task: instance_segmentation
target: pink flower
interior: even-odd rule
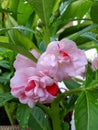
[[[93,70],[94,70],[98,69],[98,55],[97,58],[96,56],[92,62],[92,66],[91,66]]]
[[[52,79],[46,75],[44,74],[40,74],[40,73],[36,71],[36,63],[35,63],[27,58],[21,55],[17,55],[16,59],[14,63],[14,68],[15,66],[16,71],[10,82],[11,90],[12,95],[19,99],[20,102],[24,104],[28,104],[31,108],[32,107],[37,103],[35,102],[47,103],[51,103],[53,101],[57,94],[59,89],[57,83]]]
[[[50,43],[47,48],[46,52],[42,54],[38,60],[37,66],[37,70],[41,72],[42,73],[44,73],[52,78],[57,81],[61,81],[68,78],[77,76],[81,75],[82,76],[85,72],[87,61],[84,51],[81,50],[77,48],[76,44],[72,41],[70,40],[64,39],[60,41],[55,41]]]

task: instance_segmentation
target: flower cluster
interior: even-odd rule
[[[60,41],[54,41],[49,44],[45,52],[41,55],[40,55],[34,50],[31,51],[32,55],[34,55],[38,60],[38,62],[36,63],[25,57],[19,54],[16,57],[16,59],[14,63],[15,73],[10,82],[11,90],[12,95],[18,98],[21,103],[27,104],[31,107],[32,107],[37,103],[35,102],[47,103],[51,103],[57,95],[59,91],[58,82],[60,82],[64,80],[65,79],[69,79],[76,76],[84,76],[86,67],[87,61],[84,51],[79,49],[73,41],[65,39],[64,39]]]

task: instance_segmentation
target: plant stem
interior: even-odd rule
[[[6,103],[4,106],[4,108],[6,112],[11,125],[15,125],[16,123],[16,122],[13,118],[13,117],[10,112],[8,104]]]
[[[64,93],[58,95],[56,99],[53,101],[56,102],[58,103],[59,101],[67,96],[81,92],[84,90],[84,87],[80,87],[78,88],[72,89],[64,92]]]

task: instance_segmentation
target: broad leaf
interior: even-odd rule
[[[84,91],[79,97],[76,103],[75,110],[75,120],[76,130],[97,130],[98,128],[98,102],[97,98],[98,98],[98,93],[97,95],[97,97],[93,95],[91,95],[95,92],[88,92]],[[98,91],[97,89],[97,94],[98,92]]]
[[[21,128],[25,130],[25,129],[28,125],[28,121],[32,111],[32,109],[26,105],[22,104],[21,103],[18,107],[16,117],[18,121]]]
[[[45,25],[49,25],[49,21],[50,15],[54,6],[56,0],[29,0],[27,1],[31,4],[32,8],[34,8],[36,12],[42,20],[43,21]]]
[[[4,93],[0,94],[0,108],[2,106],[7,102],[13,99],[14,97],[8,92],[6,93]],[[1,86],[0,85],[0,87],[1,87]]]
[[[33,110],[32,114],[29,121],[29,125],[32,129],[33,130],[33,129],[36,130],[51,130],[49,121],[46,114],[38,107],[34,107]]]

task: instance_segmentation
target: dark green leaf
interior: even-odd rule
[[[36,130],[51,130],[50,124],[46,114],[38,107],[34,107],[33,110],[32,114],[29,121],[29,125],[32,129],[33,130],[33,129]]]
[[[22,104],[19,104],[17,111],[16,117],[18,121],[21,128],[25,130],[25,129],[28,125],[28,121],[32,111],[32,109],[26,105]]]
[[[2,106],[7,102],[13,99],[14,97],[8,92],[9,93],[4,93],[0,94],[0,108]],[[0,87],[1,87],[1,86],[0,85]]]

